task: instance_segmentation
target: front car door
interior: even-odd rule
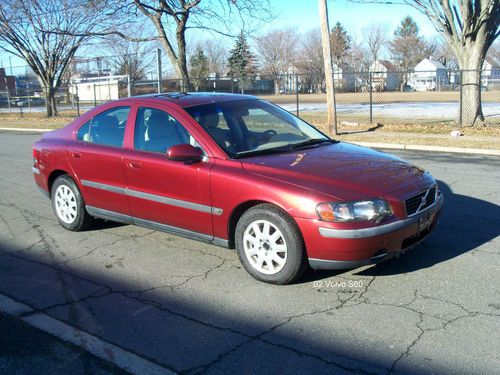
[[[163,108],[152,105],[137,108],[134,127],[134,141],[133,150],[127,150],[124,160],[131,214],[136,224],[156,227],[176,233],[201,239],[213,240],[212,213],[220,214],[211,204],[209,175],[214,163],[207,158],[200,162],[192,164],[169,160],[166,155],[166,151],[173,145],[187,143],[199,147],[200,145],[179,121]]]

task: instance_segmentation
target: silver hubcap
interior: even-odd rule
[[[76,198],[72,190],[68,186],[64,185],[61,185],[57,187],[55,194],[55,204],[56,212],[58,216],[64,223],[71,224],[75,221],[77,214],[77,205]]]
[[[264,220],[256,220],[246,227],[243,237],[243,246],[246,257],[253,268],[262,273],[270,275],[278,273],[285,265],[287,258],[287,248],[284,236],[280,230],[275,225],[268,221]]]

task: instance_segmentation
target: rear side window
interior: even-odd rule
[[[117,107],[104,112],[94,117],[89,121],[80,127],[77,134],[77,139],[87,142],[97,144],[118,147],[122,147],[123,145],[126,124],[130,109],[129,107]]]

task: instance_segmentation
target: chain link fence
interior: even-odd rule
[[[447,123],[460,125],[476,113],[475,101],[480,102],[483,114],[487,123],[500,124],[500,70],[480,71],[439,70],[429,71],[336,71],[334,75],[336,102],[337,123],[342,125],[381,124],[432,124]],[[191,91],[251,94],[270,101],[316,124],[326,123],[327,112],[324,77],[322,73],[308,72],[267,76],[259,75],[252,77],[222,77],[215,75],[202,78],[190,78],[189,87]],[[159,80],[150,73],[149,79],[133,81],[128,75],[109,75],[73,78],[69,76],[64,85],[56,90],[55,96],[59,112],[77,115],[104,102],[131,96],[184,91],[188,84],[182,80],[166,78]],[[45,108],[45,91],[34,77],[28,74],[15,76],[15,83],[0,70],[0,112],[43,112]]]

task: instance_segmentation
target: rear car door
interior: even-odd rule
[[[130,106],[120,106],[103,111],[89,120],[77,130],[77,141],[67,148],[67,156],[75,174],[80,183],[82,192],[86,205],[128,215],[129,207],[126,191],[126,183],[123,162],[123,146],[126,126],[129,116]]]
[[[213,233],[212,222],[212,212],[220,214],[211,204],[209,174],[214,162],[206,158],[201,162],[191,164],[178,161],[168,160],[166,153],[167,149],[177,144],[190,144],[196,147],[201,146],[179,121],[164,109],[152,106],[144,106],[137,109],[134,127],[134,149],[127,152],[124,160],[131,213],[137,224],[152,225],[158,224],[169,226],[160,228],[175,231],[180,228],[183,235],[200,235],[207,240],[211,239]]]

